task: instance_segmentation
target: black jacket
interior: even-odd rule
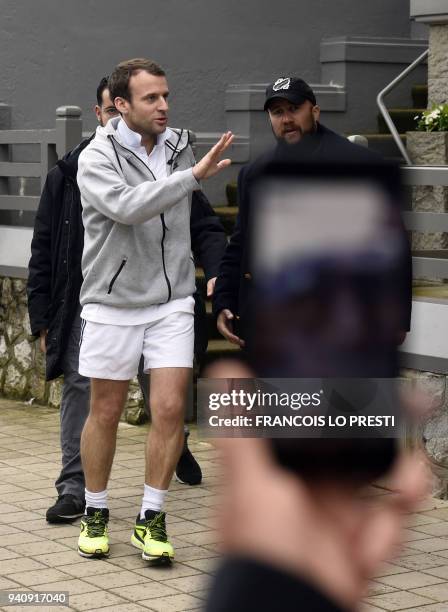
[[[66,348],[70,330],[79,305],[79,294],[82,282],[81,267],[84,234],[79,191],[76,181],[77,166],[79,154],[90,143],[88,138],[56,164],[48,174],[41,197],[36,215],[32,242],[27,289],[28,297],[28,308],[32,334],[38,336],[43,329],[48,329],[46,363],[46,379],[50,380],[62,374],[61,358]]]
[[[238,316],[236,331],[243,339],[246,335],[246,318],[251,277],[249,257],[250,203],[251,184],[258,177],[266,165],[283,158],[285,150],[295,146],[298,153],[308,160],[316,160],[328,162],[337,161],[344,163],[367,164],[384,163],[383,159],[376,153],[366,148],[351,143],[347,138],[340,136],[319,123],[316,133],[305,137],[298,145],[289,145],[279,144],[250,164],[242,168],[238,177],[238,199],[239,209],[234,231],[221,262],[213,298],[213,312],[216,317],[225,307]],[[410,321],[412,301],[412,261],[409,249],[407,260],[403,274],[404,297],[409,305],[408,311],[404,325],[405,329],[410,329]]]
[[[43,329],[48,329],[46,363],[46,379],[50,380],[62,374],[61,360],[66,348],[70,330],[79,307],[79,295],[82,282],[81,265],[84,237],[80,196],[76,180],[79,154],[91,141],[92,136],[69,153],[48,173],[37,211],[32,242],[27,289],[29,314],[32,334],[38,336]],[[193,254],[202,266],[207,280],[217,275],[219,264],[227,243],[224,229],[205,195],[199,191],[193,192],[190,226]],[[205,319],[205,305],[196,293],[195,324],[195,351],[200,354],[206,350],[207,338]]]
[[[247,558],[229,557],[223,561],[212,581],[206,604],[206,612],[271,612],[275,610],[289,610],[297,612],[344,612],[341,608],[305,578],[301,578],[274,566],[270,566],[258,561]]]

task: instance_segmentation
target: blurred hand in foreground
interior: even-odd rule
[[[406,514],[413,511],[429,492],[428,467],[421,454],[401,454],[387,478],[388,495],[375,495],[345,483],[330,481],[310,484],[277,465],[268,440],[251,438],[216,440],[216,445],[222,452],[225,485],[219,524],[224,552],[229,555],[248,557],[294,574],[299,578],[309,581],[340,605],[355,610],[367,591],[368,581],[375,576],[383,563],[399,549]],[[206,374],[212,378],[251,378],[252,372],[236,360],[212,364]]]

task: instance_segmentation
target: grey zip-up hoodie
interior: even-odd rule
[[[190,228],[191,192],[200,188],[191,170],[195,162],[189,143],[189,131],[168,129],[165,149],[168,177],[156,181],[148,166],[130,149],[121,143],[116,127],[120,118],[114,118],[104,128],[98,126],[95,137],[79,158],[77,179],[81,195],[85,231],[82,270],[84,279],[80,296],[81,304],[100,303],[125,308],[149,306],[192,295],[195,289],[195,276],[194,263],[191,255]]]

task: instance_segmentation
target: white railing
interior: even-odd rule
[[[56,109],[55,127],[51,129],[33,129],[29,130],[7,129],[0,129],[0,211],[37,211],[40,196],[24,195],[10,192],[10,180],[15,178],[24,179],[40,179],[40,185],[42,189],[48,172],[61,157],[80,142],[82,138],[82,125],[81,108],[74,106],[64,106]],[[15,227],[11,225],[0,225],[0,275],[21,278],[27,277],[27,268],[30,255],[31,240],[33,231],[31,227]],[[40,145],[39,162],[11,161],[12,148],[17,145]]]

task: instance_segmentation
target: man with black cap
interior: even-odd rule
[[[320,115],[320,109],[316,101],[314,93],[307,83],[301,79],[290,77],[278,79],[266,88],[266,98],[263,109],[268,112],[273,132],[277,140],[283,140],[289,144],[294,144],[300,141],[305,134],[312,134],[316,132]]]
[[[247,239],[250,207],[249,195],[251,182],[263,166],[276,158],[284,145],[295,145],[300,142],[300,154],[305,156],[307,160],[330,161],[338,160],[347,163],[374,163],[382,160],[378,154],[363,147],[356,145],[322,125],[319,121],[320,113],[313,90],[304,80],[294,77],[280,77],[267,86],[264,109],[268,114],[272,130],[277,142],[276,147],[241,169],[238,178],[238,199],[239,209],[234,231],[221,262],[213,296],[213,311],[217,319],[218,330],[227,340],[241,347],[245,345],[246,328],[245,315],[251,278],[249,263],[249,252]],[[410,323],[412,278],[411,257],[404,271],[404,292],[409,304],[408,320],[404,322],[403,329],[409,329]],[[398,340],[398,345],[404,340],[405,332]]]

